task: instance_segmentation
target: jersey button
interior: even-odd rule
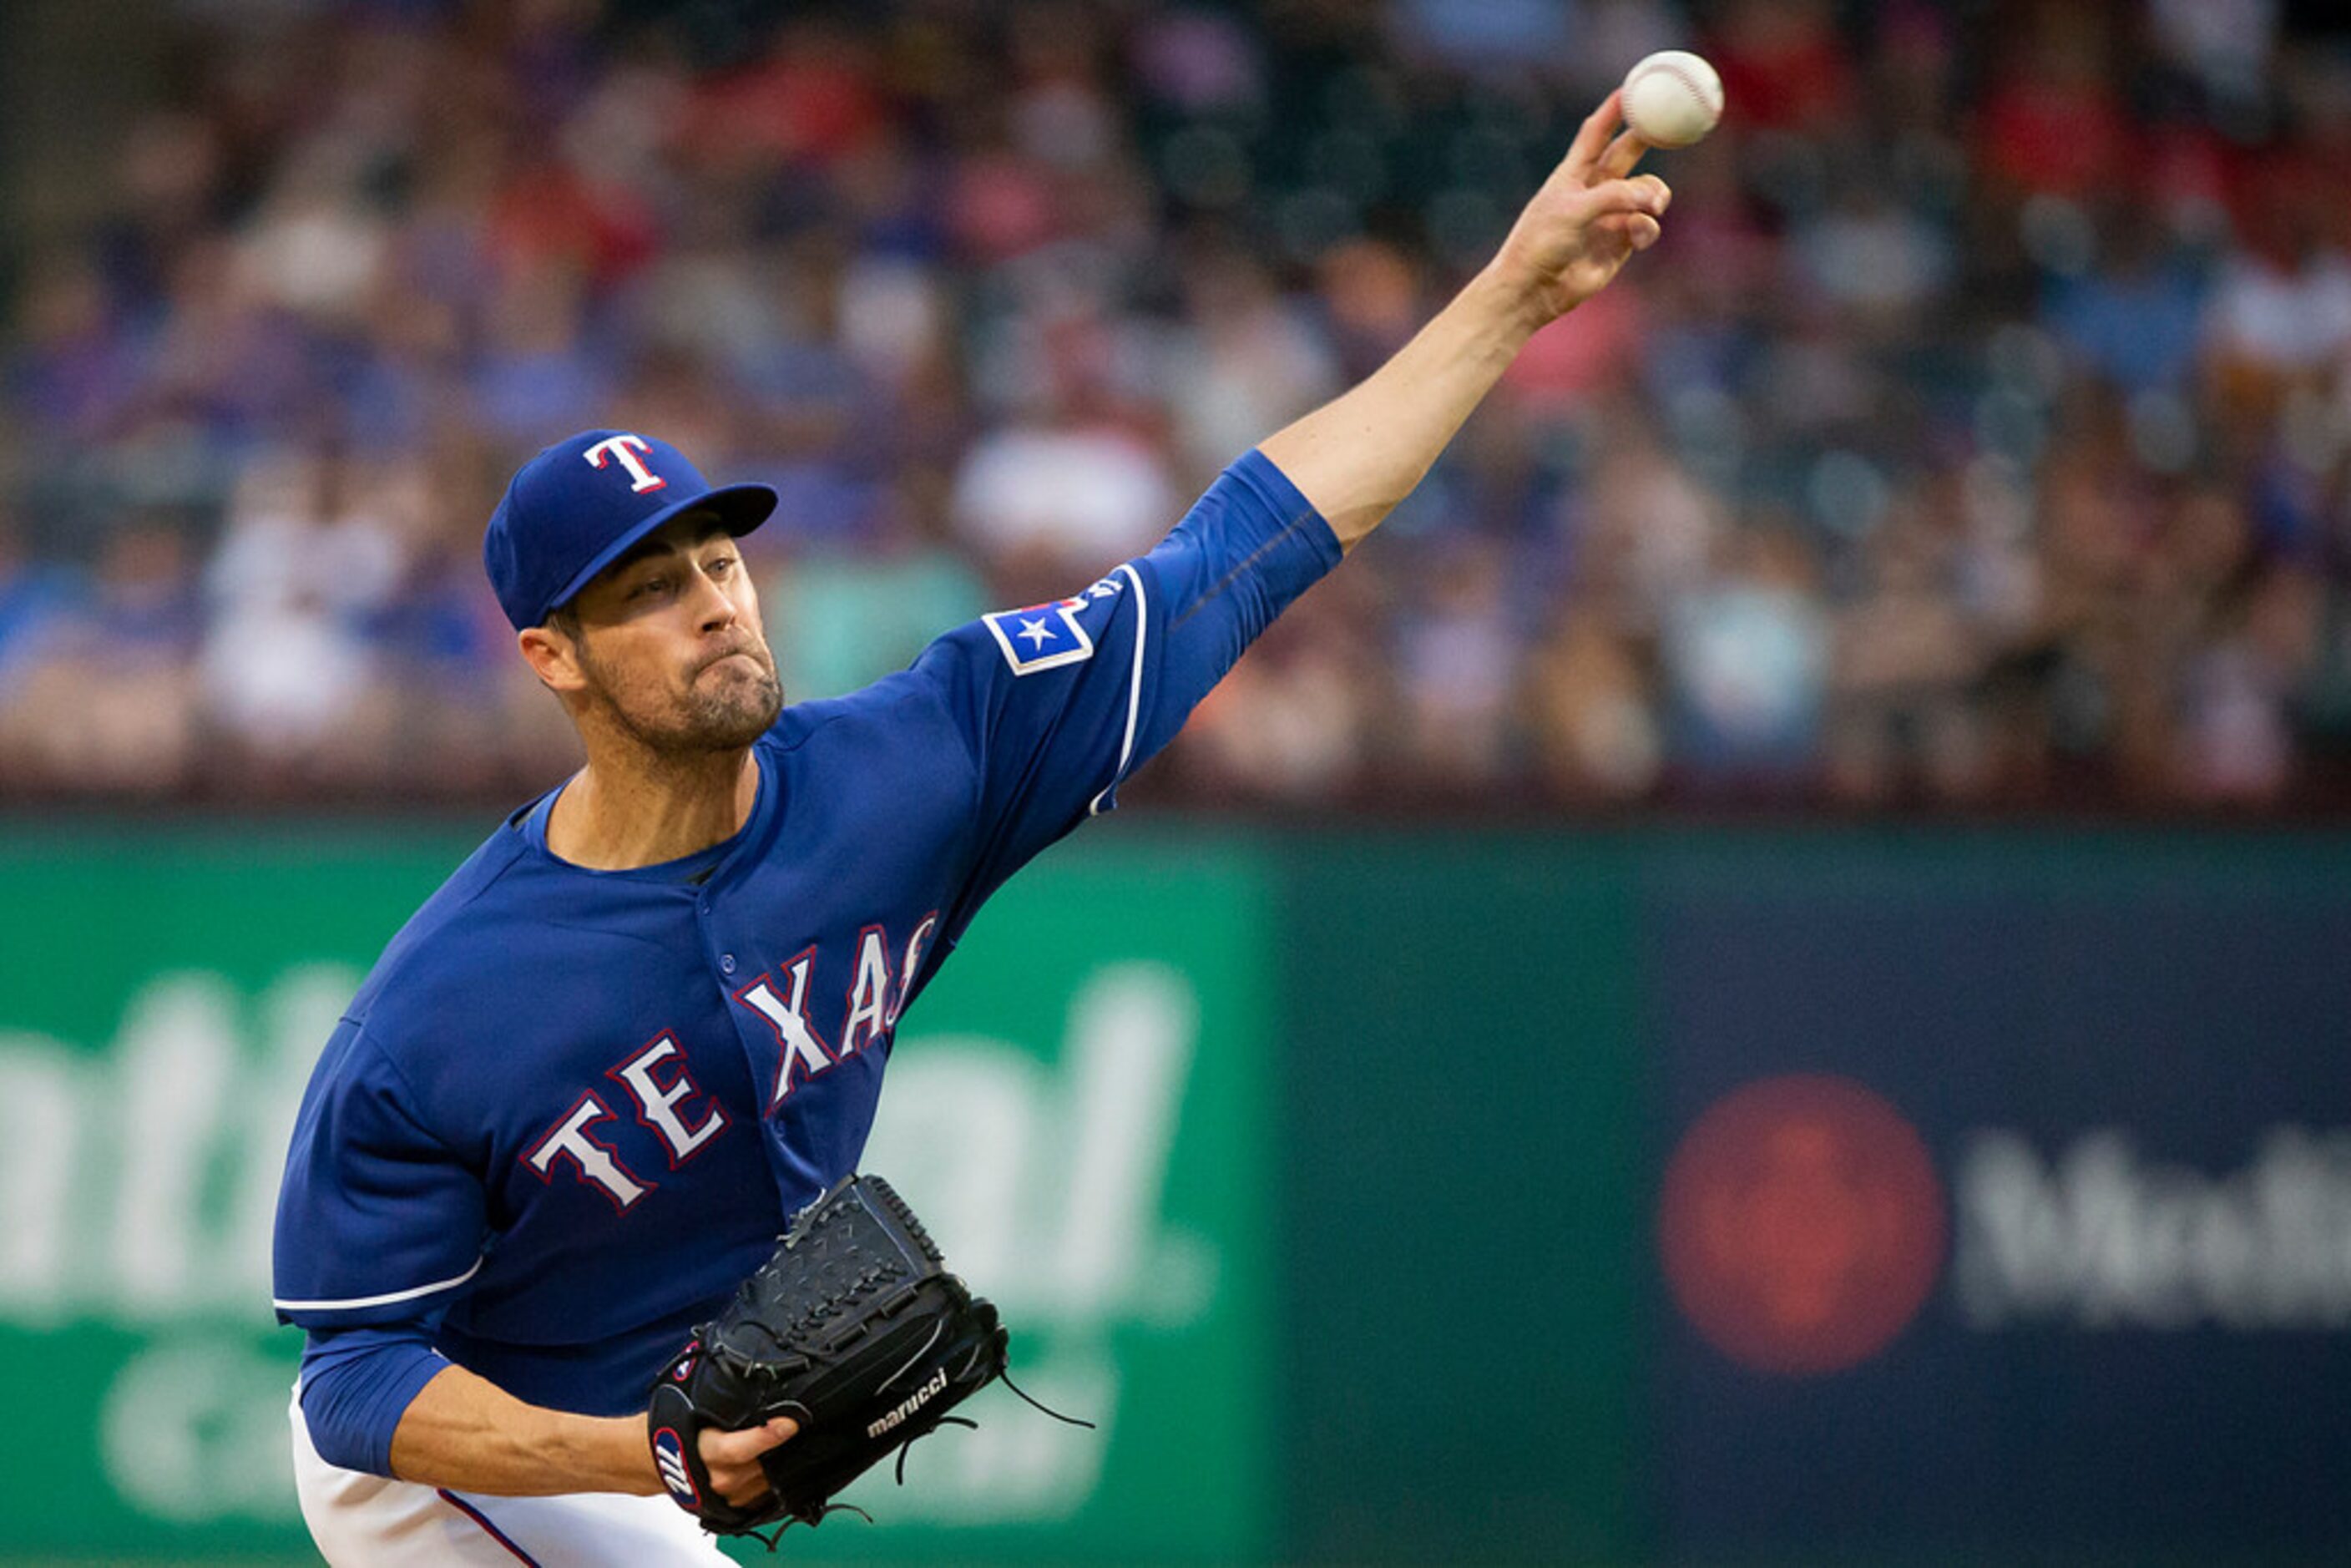
[[[737,964],[735,956],[731,954],[722,954],[719,960],[719,966],[723,973],[730,975],[736,971]]]
[[[703,900],[698,903],[698,910],[700,914],[706,915],[710,913],[711,907],[710,903],[706,900]]]

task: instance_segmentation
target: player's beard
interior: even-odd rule
[[[657,755],[684,756],[737,750],[748,746],[775,723],[782,709],[782,689],[770,652],[757,641],[703,663],[689,672],[682,692],[641,693],[600,663],[584,643],[580,644],[580,663],[597,701],[618,728]]]

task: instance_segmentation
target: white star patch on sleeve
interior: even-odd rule
[[[1085,661],[1095,653],[1092,639],[1076,619],[1077,612],[1091,601],[1082,594],[1061,601],[987,614],[982,618],[1016,676]]]

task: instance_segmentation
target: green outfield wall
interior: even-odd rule
[[[1139,821],[1095,827],[1015,879],[903,1024],[867,1165],[898,1182],[974,1283],[1004,1305],[1023,1383],[1102,1430],[1058,1427],[998,1391],[981,1396],[979,1433],[945,1432],[853,1494],[876,1515],[786,1539],[806,1560],[949,1563],[2325,1563],[2351,1549],[2351,835],[1942,831],[1277,833]],[[308,1066],[374,952],[474,841],[471,833],[414,825],[0,826],[0,1390],[17,1412],[0,1471],[0,1563],[309,1562],[282,1458],[296,1342],[267,1312],[268,1220],[286,1134]]]
[[[1332,836],[1283,844],[1278,854],[1285,1022],[1280,1176],[1285,1283],[1297,1312],[1284,1387],[1285,1554],[1326,1562],[1629,1562],[1638,1541],[1635,1176],[1642,1151],[1632,915],[1634,852],[1608,839],[1559,842],[1511,837]]]

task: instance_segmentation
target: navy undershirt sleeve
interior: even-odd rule
[[[423,1325],[309,1332],[300,1369],[300,1405],[313,1448],[329,1462],[349,1469],[390,1477],[392,1440],[402,1415],[426,1383],[450,1363],[434,1348]]]

